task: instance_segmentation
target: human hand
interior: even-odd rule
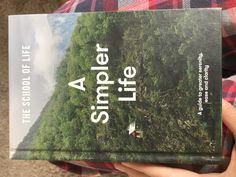
[[[227,169],[222,173],[218,173],[200,174],[190,171],[182,169],[177,168],[173,168],[159,165],[147,164],[125,163],[118,163],[114,164],[115,168],[125,173],[130,177],[235,177],[236,175],[236,146],[235,144],[232,151],[231,160]],[[227,102],[223,100],[222,101],[222,115],[224,124],[226,125],[233,134],[235,139],[236,139],[236,110],[232,105]]]

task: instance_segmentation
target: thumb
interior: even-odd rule
[[[236,110],[231,104],[224,100],[222,100],[222,116],[224,124],[228,127],[233,134],[236,139]]]

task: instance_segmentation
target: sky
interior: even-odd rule
[[[59,48],[60,44],[64,42],[63,34],[60,34],[60,30],[55,30],[48,20],[48,16],[46,15],[26,15],[10,16],[9,19],[9,84],[10,108],[9,112],[10,116],[10,147],[13,151],[23,139],[39,116],[41,111],[46,104],[53,93],[56,82],[55,79],[55,72],[61,61],[62,61],[64,52]],[[22,62],[21,51],[21,47],[23,44],[31,46],[31,105],[31,122],[28,124],[23,124],[21,115],[22,105],[21,101],[22,97],[21,93],[22,81],[22,77],[21,66]],[[64,23],[66,20],[66,15],[56,15],[57,23]]]

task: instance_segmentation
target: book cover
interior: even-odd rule
[[[10,113],[10,158],[15,159],[74,160],[113,161],[177,163],[219,163],[222,159],[221,153],[222,133],[221,108],[221,9],[187,9],[185,10],[170,10],[148,11],[83,13],[65,14],[20,15],[9,16],[9,79]]]

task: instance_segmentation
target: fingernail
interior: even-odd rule
[[[125,166],[130,166],[131,163],[127,162],[122,162],[121,164]]]

